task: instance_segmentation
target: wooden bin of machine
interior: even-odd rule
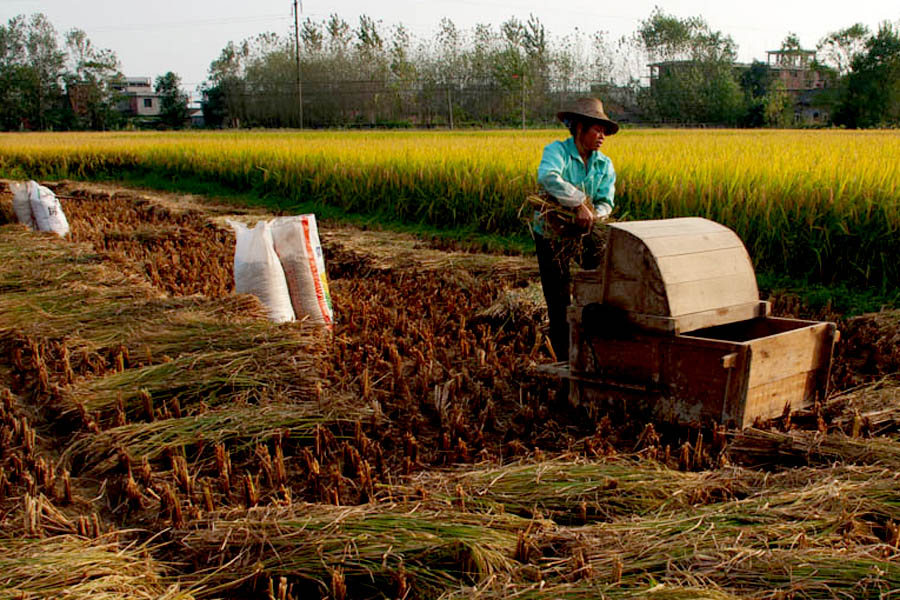
[[[838,334],[834,323],[770,317],[770,303],[760,301],[753,265],[741,240],[727,227],[700,217],[611,223],[604,265],[599,270],[579,272],[573,279],[573,303],[569,310],[570,336],[570,359],[556,373],[571,380],[570,400],[577,404],[623,401],[651,411],[659,419],[681,423],[713,421],[742,429],[757,420],[780,416],[787,410],[804,409],[825,398],[833,349]]]

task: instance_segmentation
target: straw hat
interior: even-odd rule
[[[576,118],[585,118],[602,123],[606,128],[606,135],[614,135],[619,129],[619,125],[608,117],[604,111],[602,101],[596,98],[579,98],[566,110],[561,111],[557,113],[557,118],[564,123],[567,119]]]

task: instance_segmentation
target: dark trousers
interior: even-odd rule
[[[584,269],[595,269],[600,266],[605,248],[605,226],[597,224],[590,235],[585,235],[577,239],[564,237],[545,237],[534,232],[534,237],[543,292],[547,306],[549,319],[549,336],[552,347],[558,361],[568,361],[569,341],[569,326],[567,318],[567,309],[571,302],[571,286],[570,263],[573,259]]]

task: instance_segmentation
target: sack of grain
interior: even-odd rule
[[[283,269],[273,246],[271,229],[268,222],[260,221],[252,229],[240,222],[228,221],[235,231],[236,237],[236,246],[234,262],[235,292],[255,295],[266,308],[270,320],[276,322],[292,321],[295,317]]]
[[[69,226],[60,202],[54,193],[49,189],[30,180],[27,185],[29,193],[30,203],[35,225],[38,231],[53,232],[62,237],[66,236],[69,232]]]
[[[27,225],[30,229],[34,229],[35,225],[31,206],[31,202],[29,194],[28,184],[24,182],[10,182],[9,187],[13,195],[13,206],[18,222]]]
[[[330,328],[333,324],[333,305],[328,287],[323,254],[317,231],[315,216],[310,214],[277,218],[273,221],[272,230],[275,249],[281,261],[285,274],[294,310],[298,318],[308,316],[311,322],[321,324]]]

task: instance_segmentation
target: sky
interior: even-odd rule
[[[355,28],[362,13],[380,22],[385,31],[400,22],[417,38],[430,39],[442,17],[449,17],[460,29],[467,30],[480,23],[496,26],[511,17],[526,21],[531,13],[540,19],[551,37],[562,37],[577,27],[584,32],[606,31],[610,41],[632,34],[657,5],[666,13],[680,18],[702,16],[712,29],[730,35],[737,44],[739,61],[765,60],[767,50],[777,49],[788,32],[797,33],[804,48],[814,49],[818,41],[828,33],[861,22],[873,29],[886,20],[896,23],[900,20],[900,4],[895,0],[755,0],[751,2],[732,0],[629,0],[615,3],[583,0],[556,2],[532,0],[391,0],[379,3],[368,0],[303,0],[300,17],[322,21],[334,12]],[[206,79],[209,66],[229,41],[238,42],[262,32],[293,34],[292,0],[155,0],[151,2],[127,2],[108,0],[0,0],[0,20],[5,23],[15,15],[43,12],[61,35],[73,28],[83,29],[96,47],[114,50],[126,76],[155,77],[171,70],[181,77],[184,89],[196,97],[196,88]]]

